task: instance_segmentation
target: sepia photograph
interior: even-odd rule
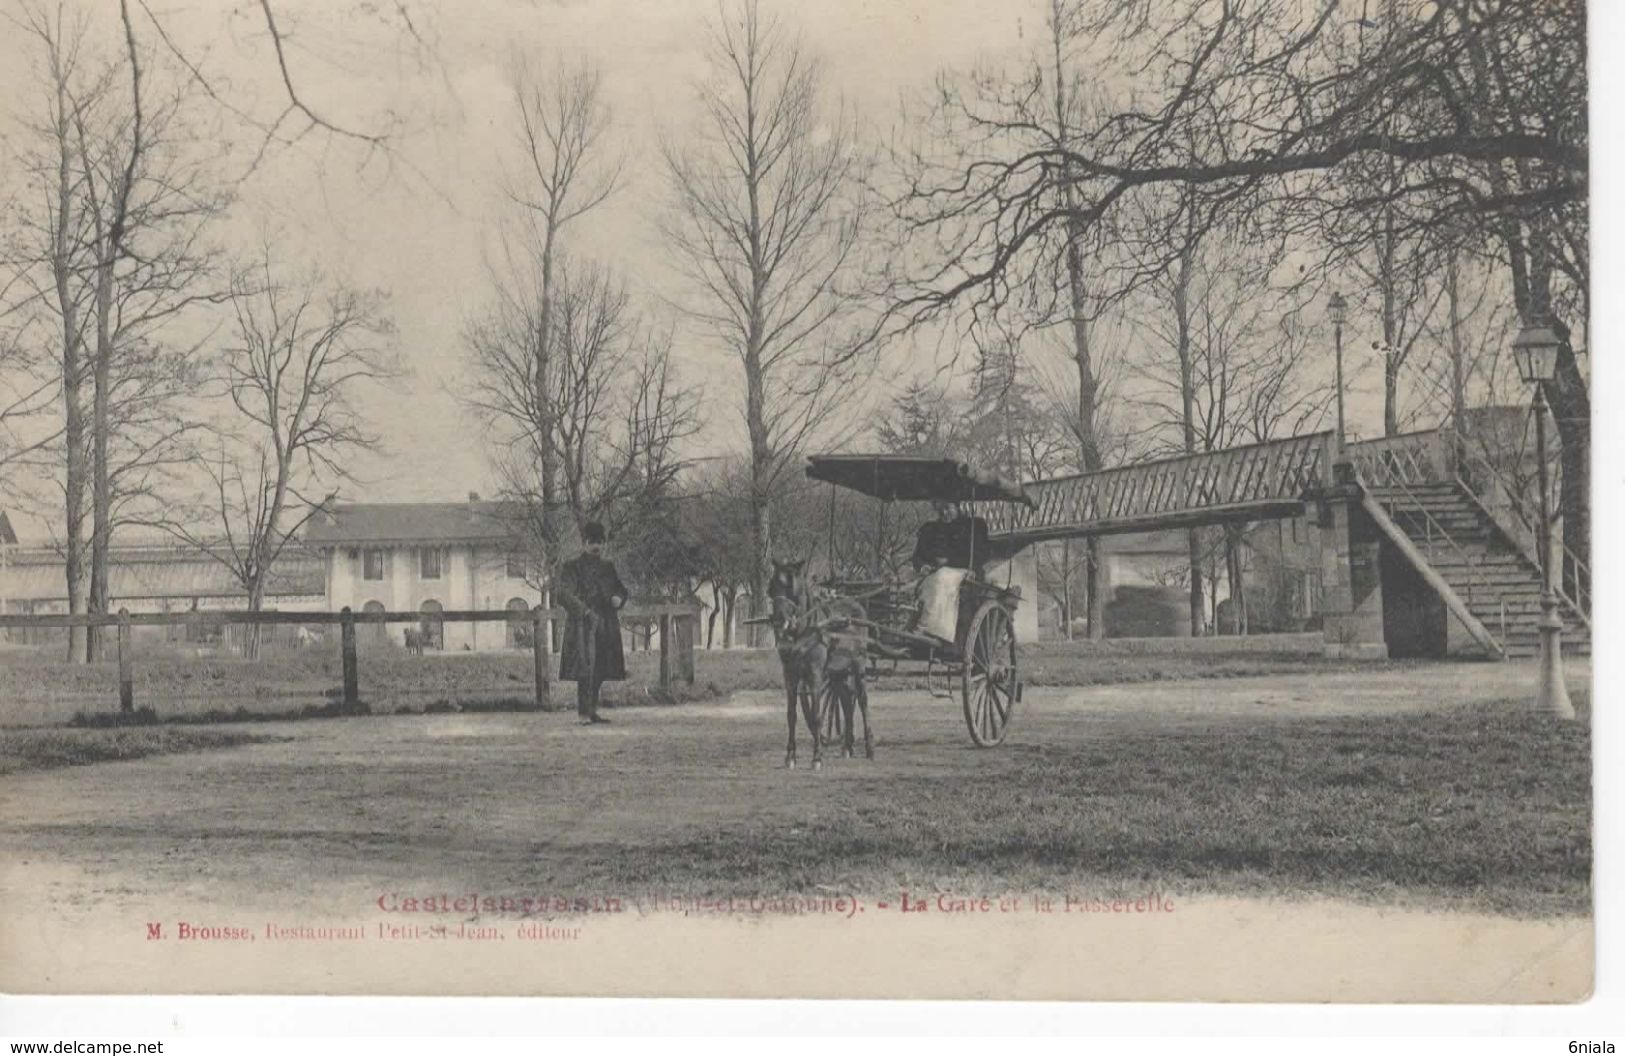
[[[0,990],[15,994],[256,994],[1550,1004],[1585,1002],[1594,984],[1589,12],[1575,0],[0,0]]]

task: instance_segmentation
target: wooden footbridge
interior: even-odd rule
[[[1531,655],[1536,648],[1540,564],[1533,547],[1533,526],[1517,522],[1518,503],[1498,501],[1496,468],[1463,463],[1458,440],[1448,430],[1430,430],[1349,444],[1339,461],[1334,433],[1322,432],[1025,483],[1031,504],[978,503],[996,545],[1007,553],[1048,540],[1294,517],[1316,508],[1324,524],[1335,522],[1329,506],[1341,503],[1359,510],[1357,526],[1345,520],[1326,544],[1349,587],[1365,572],[1348,569],[1350,556],[1360,550],[1360,536],[1390,545],[1408,562],[1489,655]],[[1582,563],[1565,553],[1557,589],[1565,626],[1565,649],[1589,653],[1589,574]]]
[[[1222,523],[1229,521],[1289,517],[1301,513],[1307,496],[1330,483],[1334,439],[1332,433],[1316,433],[1256,444],[1120,466],[1094,472],[1030,482],[1024,486],[1033,506],[989,503],[977,512],[989,522],[990,533],[1001,541],[1018,545],[1082,535],[1103,535]]]

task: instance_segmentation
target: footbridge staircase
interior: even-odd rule
[[[1339,459],[1334,434],[1324,432],[1110,468],[1095,472],[1027,482],[1031,507],[989,503],[979,509],[997,545],[1009,550],[1048,540],[1289,517],[1317,511],[1324,527],[1337,521],[1331,509],[1341,502],[1360,511],[1356,528],[1376,533],[1412,566],[1486,655],[1501,657],[1533,656],[1538,647],[1540,576],[1531,527],[1517,514],[1517,504],[1485,499],[1493,478],[1485,466],[1469,467],[1452,432],[1433,430],[1349,444]],[[1589,576],[1583,564],[1564,554],[1558,600],[1565,627],[1564,652],[1590,653]],[[1334,558],[1347,566],[1351,544],[1345,519],[1342,548]]]

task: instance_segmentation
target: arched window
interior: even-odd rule
[[[381,645],[388,641],[388,628],[383,622],[364,624],[364,638],[371,643]],[[386,607],[381,601],[369,600],[362,606],[363,613],[382,612],[386,611]]]
[[[444,650],[444,623],[438,614],[444,610],[438,601],[431,599],[423,602],[419,608],[422,613],[421,628],[425,635],[425,648]]]
[[[510,613],[507,623],[507,643],[510,648],[530,648],[532,643],[532,627],[529,604],[524,598],[514,597],[507,601],[505,607]]]

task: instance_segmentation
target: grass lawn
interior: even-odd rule
[[[1521,702],[1505,701],[1429,713],[1118,730],[1110,738],[1019,746],[993,781],[985,773],[947,772],[896,783],[885,794],[814,804],[792,825],[736,824],[674,831],[669,840],[579,860],[583,888],[715,895],[848,890],[896,894],[916,883],[923,892],[1074,891],[1084,897],[1143,895],[1148,890],[1409,902],[1532,916],[1590,913],[1592,864],[1589,720],[1564,724],[1526,713]]]
[[[146,756],[218,749],[271,739],[241,731],[146,726],[109,729],[0,729],[0,774],[83,765],[100,762],[141,758]]]
[[[154,897],[190,882],[246,903],[303,887],[314,870],[339,904],[364,906],[385,887],[621,897],[627,901],[730,896],[1049,893],[1093,899],[1145,894],[1339,898],[1539,917],[1590,913],[1592,865],[1589,692],[1572,689],[1581,720],[1556,723],[1507,698],[1508,670],[1496,667],[1375,668],[1318,679],[1238,679],[1032,692],[1007,744],[993,751],[970,748],[956,706],[911,692],[876,695],[877,759],[829,760],[822,772],[783,771],[784,711],[768,698],[625,712],[608,728],[584,730],[564,716],[529,714],[435,715],[293,724],[240,753],[179,755],[148,765],[13,775],[10,791],[22,793],[0,826],[0,851],[23,845],[42,861],[60,858]],[[35,767],[242,743],[231,727],[155,726],[136,729],[9,731],[0,742],[4,768]],[[202,840],[211,848],[205,859],[171,853]],[[204,787],[211,810],[189,808]],[[1286,686],[1296,705],[1269,696]]]

